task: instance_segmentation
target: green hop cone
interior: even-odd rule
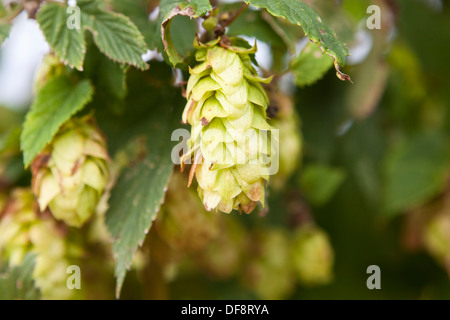
[[[33,273],[33,278],[40,290],[44,299],[66,299],[74,297],[75,292],[68,289],[66,285],[67,275],[66,271],[68,266],[72,264],[74,258],[78,259],[81,254],[81,248],[67,241],[65,231],[51,216],[40,213],[31,190],[27,189],[15,189],[12,193],[9,201],[1,217],[0,224],[0,262],[9,264],[11,266],[16,266],[21,264],[26,254],[30,252],[36,254],[36,264]]]
[[[323,285],[328,283],[332,280],[333,276],[334,253],[326,233],[318,228],[313,226],[305,226],[296,230],[292,246],[292,251],[291,255],[294,269],[296,270],[297,276],[301,283],[308,286]]]
[[[100,197],[108,181],[109,174],[108,167],[109,159],[106,148],[106,142],[99,130],[94,124],[91,116],[80,118],[75,118],[64,124],[52,141],[41,154],[36,157],[32,164],[33,179],[32,184],[33,189],[42,212],[48,207],[56,219],[63,221],[70,226],[79,227],[92,216],[95,211]]]
[[[292,280],[294,276],[290,261],[289,242],[289,236],[286,230],[278,228],[271,229],[267,228],[254,231],[249,240],[248,254],[249,260],[246,264],[243,274],[245,284],[262,299],[268,300],[288,298],[295,288],[295,281]]]
[[[272,78],[264,79],[259,77],[252,65],[251,57],[256,51],[256,45],[249,49],[247,43],[241,39],[224,37],[205,44],[199,43],[197,39],[194,44],[197,49],[195,57],[198,63],[194,68],[190,68],[190,76],[186,90],[187,104],[183,113],[183,121],[191,125],[191,138],[189,142],[189,152],[182,157],[182,164],[195,160],[191,170],[191,180],[195,176],[198,182],[198,192],[206,209],[210,211],[216,209],[228,213],[235,209],[249,214],[260,201],[264,205],[264,193],[265,183],[269,180],[271,160],[274,155],[271,127],[267,121],[266,112],[269,102],[268,97],[261,83],[269,83]]]
[[[12,266],[18,266],[22,261],[25,255],[29,250],[31,246],[31,241],[28,233],[32,226],[36,223],[37,217],[36,213],[33,207],[34,197],[32,193],[26,189],[15,189],[12,193],[11,197],[4,207],[0,223],[0,253],[2,261],[6,256],[8,264]]]
[[[241,225],[240,221],[221,214],[220,219],[219,231],[217,237],[209,241],[208,245],[194,257],[197,265],[211,277],[222,280],[231,278],[237,274],[242,266],[243,259],[245,255],[245,248],[242,244],[246,241],[246,229]]]

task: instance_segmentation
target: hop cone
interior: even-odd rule
[[[11,266],[16,266],[21,264],[26,254],[30,252],[37,254],[35,268],[33,272],[33,277],[41,291],[42,295],[44,299],[65,299],[73,297],[74,291],[69,290],[66,285],[67,275],[66,270],[70,264],[68,258],[72,258],[80,255],[80,249],[67,243],[64,232],[51,216],[40,214],[34,201],[34,196],[30,189],[16,189],[12,194],[11,198],[4,211],[0,221],[0,260],[7,263]]]
[[[310,286],[326,284],[332,280],[333,276],[334,253],[326,233],[318,228],[311,226],[304,226],[297,230],[294,239],[292,246],[292,261],[299,280],[302,284]]]
[[[200,268],[206,272],[210,276],[216,279],[228,279],[236,275],[242,266],[243,259],[245,255],[245,246],[242,245],[246,240],[246,231],[239,220],[231,219],[227,216],[221,215],[219,219],[220,224],[220,228],[216,238],[212,239],[205,248],[198,253],[195,257],[196,262]]]
[[[290,262],[289,241],[288,235],[286,231],[282,229],[277,229],[261,229],[256,231],[252,236],[249,242],[249,260],[246,264],[244,275],[244,283],[262,299],[270,300],[277,299],[285,299],[291,294],[295,284],[293,280],[293,273]]]
[[[72,119],[62,127],[53,140],[41,154],[36,157],[32,164],[33,179],[32,184],[33,190],[38,199],[39,206],[42,212],[48,207],[56,218],[71,226],[80,227],[94,212],[100,197],[108,181],[108,158],[105,140],[93,123],[92,118],[85,117]]]
[[[271,79],[259,78],[251,62],[251,55],[256,52],[256,46],[250,49],[236,44],[244,43],[239,39],[224,38],[204,44],[195,42],[197,65],[191,69],[186,91],[188,101],[183,114],[183,120],[192,126],[189,152],[182,159],[182,164],[186,163],[193,158],[195,163],[191,168],[191,180],[195,174],[198,184],[198,192],[206,209],[210,211],[216,208],[227,213],[234,209],[250,213],[256,206],[259,201],[264,205],[264,187],[270,173],[268,160],[273,154],[270,134],[263,135],[273,128],[267,123],[266,112],[269,101],[261,83],[269,83]]]
[[[36,223],[37,217],[33,205],[34,198],[32,193],[25,189],[18,189],[13,192],[12,198],[5,204],[3,211],[4,211],[0,225],[0,251],[2,259],[7,258],[9,264],[13,266],[19,265],[22,261],[25,255],[29,251],[31,244],[31,240],[28,234],[32,226]]]

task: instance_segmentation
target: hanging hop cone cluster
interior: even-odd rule
[[[94,213],[100,197],[108,181],[108,167],[109,159],[106,148],[106,142],[103,136],[95,125],[91,116],[80,118],[73,118],[62,127],[52,141],[41,154],[36,157],[31,166],[33,175],[32,186],[34,192],[37,197],[41,212],[48,208],[56,218],[71,226],[80,227]]]
[[[11,198],[5,208],[0,221],[0,261],[5,261],[11,266],[16,266],[21,264],[26,254],[31,253],[36,254],[36,264],[33,273],[33,278],[40,290],[44,299],[67,299],[73,297],[74,291],[67,288],[66,283],[67,277],[66,268],[72,264],[69,259],[78,259],[81,255],[81,248],[67,241],[64,230],[51,216],[40,213],[35,202],[33,192],[29,189],[17,189],[12,192]]]
[[[256,45],[251,49],[245,41],[238,38],[229,38],[223,37],[205,44],[195,41],[197,66],[190,69],[190,76],[186,90],[187,104],[183,113],[183,122],[191,124],[191,138],[189,142],[189,152],[182,157],[182,166],[194,159],[190,179],[195,175],[198,182],[198,192],[206,209],[210,211],[216,209],[228,213],[235,209],[249,214],[260,201],[264,206],[264,187],[269,178],[272,163],[275,153],[271,127],[267,121],[266,115],[269,99],[261,83],[269,83],[272,78],[260,78],[252,64],[252,56],[256,51]]]

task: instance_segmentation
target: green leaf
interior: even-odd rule
[[[387,213],[394,214],[402,211],[422,204],[444,190],[450,167],[450,153],[448,147],[448,142],[441,134],[435,133],[429,133],[418,136],[407,143],[395,149],[388,155],[385,170],[385,190],[384,205]]]
[[[174,48],[183,58],[183,60],[188,56],[190,52],[194,50],[193,44],[195,37],[197,29],[195,21],[188,17],[182,16],[175,16],[172,21],[170,33]],[[181,33],[180,30],[184,30]]]
[[[4,40],[8,37],[10,29],[10,25],[8,24],[0,24],[0,45],[2,44]]]
[[[164,63],[153,63],[152,72],[139,73],[131,72],[128,76],[128,84],[130,91],[126,100],[126,106],[136,106],[133,113],[112,115],[107,106],[98,112],[98,122],[113,143],[110,147],[113,153],[118,152],[127,156],[127,161],[111,193],[108,210],[106,214],[106,225],[113,240],[113,252],[116,263],[115,272],[117,279],[117,295],[119,295],[126,273],[138,248],[142,244],[149,229],[161,205],[173,166],[171,158],[171,152],[172,148],[171,135],[174,129],[180,126],[180,120],[181,108],[185,102],[180,93],[178,88],[173,88],[170,84],[172,77],[170,68]]]
[[[88,79],[75,84],[65,76],[59,76],[48,81],[39,92],[31,108],[26,117],[21,136],[21,148],[24,153],[24,162],[25,166],[29,165],[37,154],[43,150],[57,132],[61,125],[65,123],[71,116],[80,110],[91,100],[93,93],[93,88]]]
[[[172,34],[170,31],[173,18],[178,15],[187,16],[191,18],[197,18],[204,15],[213,8],[208,0],[193,0],[189,1],[185,0],[161,0],[160,7],[161,31],[164,48],[173,66],[176,66],[183,63],[184,57],[177,51],[172,38]]]
[[[36,286],[32,276],[35,266],[35,260],[36,256],[33,254],[27,254],[24,259],[21,265],[12,268],[6,272],[0,274],[0,300],[36,300],[40,299],[40,290]]]
[[[148,65],[143,60],[141,56],[147,52],[147,47],[142,35],[134,24],[126,16],[113,12],[99,11],[94,14],[89,27],[92,31],[96,45],[104,54],[114,61],[129,64],[143,70],[147,69]]]
[[[301,52],[300,55],[291,61],[291,68],[295,76],[295,81],[297,85],[301,87],[312,84],[321,79],[325,74],[333,65],[333,60],[330,56],[323,54],[319,48],[310,42],[305,47]]]
[[[67,12],[67,7],[61,5],[56,3],[48,3],[41,7],[37,15],[36,19],[47,41],[53,50],[64,63],[72,68],[82,70],[86,47],[84,36],[84,28],[76,29],[77,28],[68,29],[67,22],[71,14]]]
[[[300,178],[300,184],[302,191],[306,197],[312,204],[320,206],[328,202],[345,179],[345,174],[342,169],[334,168],[323,165],[309,165],[303,169],[303,172]]]
[[[80,28],[68,28],[68,22],[76,20],[77,11],[71,11],[67,6],[56,3],[48,3],[42,6],[37,16],[37,20],[44,34],[47,41],[55,52],[62,60],[66,64],[79,70],[83,70],[83,63],[86,51],[86,46],[84,32],[87,28],[93,34],[94,40],[99,49],[107,56],[111,59],[120,63],[125,63],[144,70],[149,67],[142,59],[142,54],[146,53],[147,47],[142,35],[136,26],[131,22],[129,18],[121,14],[107,11],[100,6],[101,2],[93,0],[81,0],[77,2],[79,10],[79,16]]]
[[[164,190],[168,183],[172,169],[172,165],[170,157],[171,145],[164,138],[165,145],[158,143],[154,143],[156,139],[147,138],[141,146],[138,141],[136,148],[143,147],[148,150],[148,155],[135,166],[124,169],[111,193],[110,208],[106,217],[106,224],[114,240],[113,247],[114,257],[116,261],[115,271],[117,279],[117,290],[115,294],[119,295],[127,270],[138,247],[142,245],[145,236],[148,232],[153,220],[161,205],[165,192]],[[153,131],[155,135],[168,137],[164,127],[165,122],[149,124],[149,130]],[[157,118],[154,120],[163,120]]]
[[[347,48],[342,42],[337,39],[335,34],[321,18],[316,11],[302,1],[296,0],[244,0],[246,3],[256,7],[265,9],[274,16],[284,18],[294,24],[301,26],[309,39],[318,45],[322,51],[333,58],[338,77],[342,80],[350,80],[350,76],[343,74],[339,68],[345,64],[346,57],[349,53]]]

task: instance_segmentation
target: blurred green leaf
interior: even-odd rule
[[[356,20],[354,21],[359,21],[363,19],[368,17],[368,15],[366,12],[368,7],[372,4],[372,0],[345,0],[342,5],[346,12],[347,12]]]
[[[0,273],[0,300],[36,300],[40,299],[40,290],[35,286],[35,282],[32,277],[35,266],[35,260],[36,256],[32,254],[27,254],[24,259],[21,265],[13,267],[3,273]]]
[[[0,24],[0,45],[2,44],[4,40],[8,37],[10,30],[10,25],[8,24]]]
[[[450,167],[450,154],[448,146],[448,141],[441,133],[428,133],[419,135],[406,143],[392,150],[387,157],[385,171],[385,197],[384,206],[387,213],[394,214],[400,213],[405,210],[421,204],[444,190]]]
[[[19,151],[20,139],[21,130],[20,126],[15,126],[10,129],[4,133],[0,134],[0,155],[4,154],[5,153],[14,153]]]
[[[49,143],[60,127],[63,124],[73,115],[80,110],[91,100],[94,90],[89,80],[83,80],[78,83],[74,83],[68,78],[64,76],[59,76],[48,81],[39,92],[34,101],[24,123],[21,138],[21,148],[24,153],[24,162],[25,166],[29,165],[37,154]]]
[[[313,84],[322,78],[325,74],[333,65],[333,59],[329,56],[322,53],[320,49],[314,43],[310,42],[305,47],[301,52],[299,56],[295,58],[291,61],[291,68],[295,76],[295,81],[297,85],[301,87]]]
[[[318,206],[323,205],[328,202],[345,179],[345,174],[342,169],[316,164],[312,164],[305,167],[300,177],[300,184],[302,191],[307,199],[313,204]]]

